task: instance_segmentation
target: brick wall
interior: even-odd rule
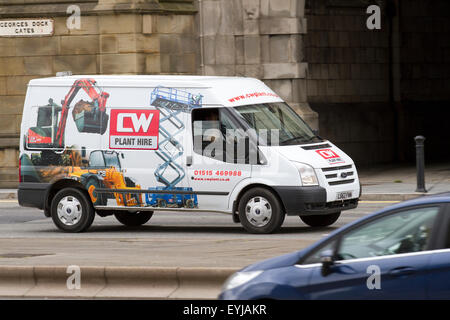
[[[358,165],[363,166],[374,163],[390,162],[394,159],[393,138],[394,118],[389,102],[389,46],[386,16],[382,19],[382,29],[373,31],[367,29],[366,24],[367,15],[366,11],[367,5],[360,1],[309,0],[306,6],[306,15],[308,22],[308,32],[305,38],[305,55],[308,62],[307,97],[312,109],[319,113],[319,126],[320,134],[334,142],[352,157]]]
[[[399,161],[414,161],[414,136],[421,134],[426,136],[427,161],[445,161],[450,155],[448,148],[442,148],[442,139],[450,136],[445,129],[450,115],[450,75],[449,50],[450,2],[443,0],[428,1],[412,0],[408,1],[392,0],[378,1],[382,10],[382,30],[372,30],[366,29],[366,9],[369,2],[346,0],[309,0],[306,4],[306,17],[308,21],[308,32],[304,38],[305,58],[308,63],[307,88],[307,99],[313,110],[319,113],[319,126],[321,134],[341,147],[361,166]],[[388,2],[396,7],[390,23],[387,7]],[[388,38],[390,24],[392,28],[392,39]]]
[[[448,101],[450,97],[450,47],[450,1],[434,1],[430,2],[415,0],[411,0],[401,5],[401,12],[402,50],[401,55],[402,99],[413,101]]]
[[[406,3],[400,2],[401,19],[400,23],[401,33],[401,95],[403,110],[405,115],[403,123],[403,135],[407,143],[412,147],[411,140],[416,134],[421,134],[428,138],[425,142],[426,148],[426,158],[428,162],[432,161],[447,162],[450,156],[450,149],[443,146],[443,141],[450,140],[450,133],[447,129],[450,115],[450,1],[428,1],[410,0]]]

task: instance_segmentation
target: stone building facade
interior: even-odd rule
[[[18,178],[18,148],[21,117],[26,86],[29,80],[34,78],[54,76],[56,72],[70,70],[75,74],[157,74],[162,73],[195,74],[197,70],[198,38],[196,34],[195,16],[197,12],[195,0],[144,1],[138,0],[80,0],[76,1],[62,0],[24,0],[18,5],[16,0],[0,0],[0,19],[27,18],[37,17],[54,19],[54,34],[49,37],[18,37],[10,38],[0,37],[0,187],[16,187]],[[65,12],[70,4],[77,4],[81,10],[81,28],[77,30],[69,30],[66,25],[69,15]]]
[[[443,159],[450,156],[450,148],[441,148],[443,130],[450,112],[448,106],[450,98],[449,1],[393,0],[20,0],[0,0],[0,20],[37,17],[54,19],[54,35],[46,37],[0,37],[0,187],[17,187],[18,146],[21,117],[27,82],[32,78],[54,76],[57,71],[71,70],[75,74],[189,74],[257,77],[265,82],[279,94],[323,136],[330,139],[347,152],[359,166],[413,159],[413,135],[422,134],[427,136],[427,153]],[[376,3],[382,7],[382,30],[368,30],[366,26],[366,6]],[[66,25],[68,6],[73,4],[81,8],[81,30],[69,30]]]
[[[307,22],[304,16],[305,1],[300,0],[203,0],[199,2],[198,24],[199,28],[199,40],[202,51],[199,74],[255,77],[262,80],[288,102],[312,127],[317,128],[318,124],[317,114],[309,108],[306,95],[306,83],[307,65],[304,54],[303,45],[303,40],[307,30]]]
[[[71,70],[75,74],[192,74],[238,76],[250,76],[260,78],[273,88],[315,127],[317,127],[317,114],[310,109],[306,100],[306,75],[307,65],[304,61],[302,40],[306,30],[303,0],[102,0],[71,1],[67,0],[23,0],[19,6],[15,0],[0,0],[0,19],[41,17],[54,19],[55,29],[51,37],[0,38],[0,187],[16,187],[18,174],[18,149],[20,124],[26,85],[32,78],[54,76],[57,71]],[[70,4],[77,4],[81,9],[81,30],[69,30],[66,26],[68,15],[66,11]]]

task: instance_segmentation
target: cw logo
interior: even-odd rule
[[[316,152],[320,155],[325,159],[337,158],[339,157],[335,152],[330,149],[324,149],[322,150],[317,150]]]
[[[117,132],[124,133],[129,133],[138,132],[142,130],[143,132],[147,132],[150,126],[154,113],[147,114],[141,113],[139,119],[136,113],[119,113],[117,117]],[[125,127],[125,118],[130,118],[133,127]]]

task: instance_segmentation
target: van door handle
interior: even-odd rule
[[[186,156],[186,166],[191,166],[193,161],[192,160],[192,156]]]
[[[389,275],[396,277],[410,275],[416,272],[416,271],[414,268],[410,267],[397,267],[399,268],[395,268],[389,271]]]

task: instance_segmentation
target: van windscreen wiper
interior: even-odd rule
[[[316,135],[310,136],[312,137],[307,138],[300,136],[295,137],[287,139],[281,142],[280,145],[281,145],[297,140],[301,143],[307,143],[311,142],[316,138],[320,140],[322,140],[323,139]],[[302,140],[299,140],[300,138]]]
[[[307,142],[304,139],[304,137],[300,136],[297,137],[295,137],[287,139],[281,142],[280,145],[284,144],[300,139],[301,139],[303,140],[299,142]]]

